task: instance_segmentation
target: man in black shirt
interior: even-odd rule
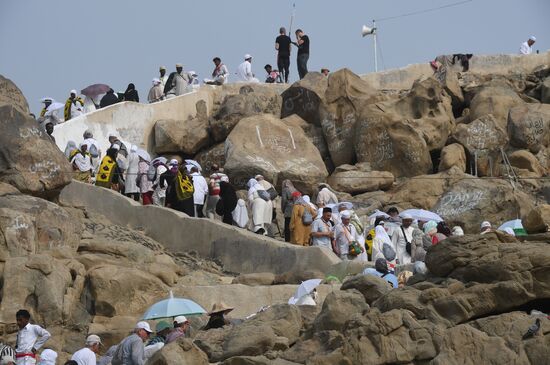
[[[288,83],[290,59],[291,38],[286,35],[286,30],[283,26],[280,29],[280,35],[276,38],[275,49],[278,51],[277,62],[278,69],[285,81],[285,83]]]
[[[309,50],[310,44],[309,37],[300,29],[295,31],[297,42],[293,42],[298,48],[297,62],[297,66],[300,79],[303,79],[308,72],[307,68],[307,64],[309,57]]]

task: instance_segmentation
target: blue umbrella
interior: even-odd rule
[[[147,309],[142,318],[144,320],[151,320],[163,318],[175,317],[181,315],[187,316],[200,315],[207,313],[205,309],[195,302],[191,300],[183,298],[174,298],[171,290],[170,293],[170,298],[157,302]]]

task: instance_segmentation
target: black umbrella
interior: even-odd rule
[[[94,84],[89,86],[82,90],[81,89],[81,94],[90,97],[94,97],[98,95],[103,94],[110,90],[110,86],[109,86],[105,84]]]

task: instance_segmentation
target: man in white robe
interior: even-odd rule
[[[252,56],[248,54],[247,53],[244,57],[244,62],[239,65],[236,73],[238,82],[257,83],[259,83],[259,81],[254,75],[252,72],[251,66],[252,60]]]
[[[519,50],[519,54],[524,55],[528,55],[532,53],[532,45],[536,42],[536,38],[533,36],[531,36],[527,41],[522,43]]]
[[[410,254],[406,251],[407,242],[412,243],[414,227],[411,226],[413,221],[412,217],[407,214],[401,215],[402,221],[401,227],[397,228],[394,232],[392,236],[392,241],[396,254],[398,262],[397,263],[402,265],[411,263],[412,262]]]

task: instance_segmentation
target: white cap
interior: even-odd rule
[[[176,159],[172,159],[169,161],[169,165],[178,165],[179,163],[180,162]]]
[[[116,132],[110,132],[108,136],[109,138],[112,137],[117,137],[118,139],[118,136]]]
[[[116,150],[120,150],[120,146],[118,144],[114,144],[109,147]]]
[[[179,324],[180,324],[188,322],[187,318],[186,317],[182,315],[183,316],[179,316],[175,317],[173,322]]]
[[[149,333],[153,333],[153,332],[150,327],[148,323],[144,321],[141,321],[137,323],[135,328],[138,329],[143,329],[147,332]]]
[[[174,66],[176,66],[176,68],[183,68],[183,65],[180,63],[178,63]]]
[[[405,213],[406,214],[402,214],[400,215],[401,219],[405,220],[406,219],[411,219],[412,221],[413,217],[409,214]]]
[[[70,94],[73,94],[78,95],[76,89],[75,91],[74,89],[70,91]]]
[[[91,334],[93,335],[89,335],[86,339],[86,344],[88,345],[92,345],[97,343],[101,344],[101,340],[99,336],[95,335]]]
[[[194,71],[190,71],[187,73],[193,76],[197,76],[197,73]]]
[[[536,37],[534,36],[530,36],[529,39],[530,40],[534,42],[536,41]]]
[[[345,210],[341,212],[340,213],[340,217],[345,219],[349,219],[351,218],[351,214],[349,210]]]
[[[451,232],[453,236],[464,236],[464,232],[462,228],[459,226],[454,226]]]
[[[486,221],[485,221],[481,223],[481,227],[482,229],[485,228],[491,228],[492,226],[490,222]]]
[[[245,54],[244,59],[247,60],[252,58],[253,57],[249,54]]]
[[[162,82],[157,78],[153,78],[152,83],[156,85],[156,84],[160,84]]]

